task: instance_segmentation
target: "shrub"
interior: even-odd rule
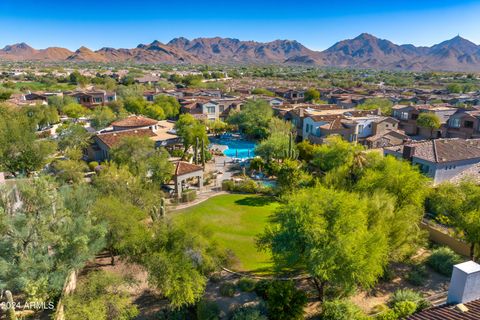
[[[272,282],[271,280],[262,279],[255,284],[254,292],[260,297],[266,300],[267,296],[267,291],[269,287]]]
[[[206,300],[202,300],[197,303],[196,310],[197,319],[200,320],[215,320],[220,319],[220,310],[218,306],[215,302]]]
[[[88,164],[90,171],[94,171],[96,167],[100,166],[99,165],[99,163],[95,161],[92,161]]]
[[[192,201],[196,199],[197,194],[195,190],[187,190],[182,192],[182,202],[188,202]]]
[[[180,158],[184,156],[184,151],[180,149],[175,149],[171,151],[170,154],[173,157],[180,157]]]
[[[398,303],[394,306],[394,311],[398,318],[402,319],[415,313],[417,309],[417,305],[415,302],[409,301],[402,301]]]
[[[250,306],[242,306],[244,307],[237,308],[233,313],[231,320],[267,320],[267,318],[258,307]]]
[[[389,305],[394,309],[399,303],[407,301],[415,303],[416,311],[422,310],[430,306],[430,303],[419,293],[410,289],[402,289],[396,291],[392,296],[389,301]],[[401,308],[406,308],[405,306]]]
[[[296,289],[294,283],[290,281],[273,281],[267,290],[267,307],[269,319],[276,320],[286,320],[303,319],[303,308],[306,306],[307,298],[304,292]]]
[[[398,315],[397,314],[394,310],[390,309],[387,310],[376,316],[375,317],[376,320],[396,320],[398,319]]]
[[[185,320],[190,318],[188,310],[186,308],[182,308],[180,309],[167,309],[161,310],[155,315],[157,320]]]
[[[441,248],[434,249],[431,254],[427,261],[427,263],[431,268],[440,273],[446,276],[450,276],[452,272],[454,265],[462,262],[462,258],[452,250],[447,247],[439,247]]]
[[[395,291],[389,301],[390,306],[393,307],[397,304],[404,301],[410,301],[415,303],[419,303],[420,301],[424,299],[421,294],[417,292],[410,289],[400,289],[396,291]]]
[[[323,308],[321,316],[321,320],[366,320],[367,317],[358,306],[349,301],[343,300],[334,300],[332,301],[327,301],[323,304]]]
[[[222,284],[219,289],[222,296],[229,297],[233,297],[235,293],[235,285],[227,282]]]
[[[240,291],[246,292],[250,292],[254,291],[256,283],[254,280],[247,278],[242,278],[238,281],[237,286]]]
[[[418,286],[422,286],[425,284],[428,273],[424,265],[414,265],[411,271],[407,274],[406,279],[407,281],[413,285]]]

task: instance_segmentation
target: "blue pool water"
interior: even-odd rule
[[[225,137],[219,138],[210,138],[210,142],[214,145],[225,146],[225,149],[223,150],[223,154],[228,157],[234,158],[245,159],[254,158],[254,150],[257,143],[250,141],[241,139]]]

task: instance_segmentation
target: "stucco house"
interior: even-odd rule
[[[124,137],[146,137],[156,142],[155,143],[156,147],[168,147],[176,144],[180,142],[179,138],[176,134],[174,128],[174,122],[164,120],[160,121],[140,116],[130,116],[128,118],[113,122],[111,125],[112,129],[98,133],[92,138],[93,142],[87,150],[87,157],[89,160],[99,162],[104,161],[110,158],[110,150],[118,144]]]
[[[455,180],[457,176],[462,174],[465,171],[477,167],[480,162],[480,139],[468,139],[453,138],[449,139],[438,139],[423,141],[412,142],[398,146],[384,148],[384,154],[391,155],[408,160],[414,165],[418,165],[421,171],[426,175],[432,178],[435,184],[445,181]]]

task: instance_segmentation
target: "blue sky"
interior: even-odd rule
[[[431,45],[453,37],[458,34],[480,45],[480,1],[445,0],[385,1],[374,0],[312,1],[300,0],[283,2],[278,0],[257,1],[247,0],[240,1],[218,0],[177,1],[151,0],[81,0],[77,1],[63,0],[0,0],[0,47],[11,43],[25,42],[36,48],[51,46],[62,46],[73,50],[82,45],[95,49],[103,47],[131,48],[141,43],[149,43],[155,40],[166,42],[175,37],[182,36],[187,38],[220,36],[238,38],[242,40],[270,41],[277,39],[288,39],[297,40],[312,49],[323,50],[340,40],[354,37],[364,31],[400,44]]]

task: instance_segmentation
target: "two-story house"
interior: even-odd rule
[[[467,139],[472,138],[480,138],[480,110],[471,110],[459,109],[452,115],[450,117],[447,124],[447,137],[455,138],[455,137]]]
[[[81,91],[69,92],[63,93],[75,99],[77,103],[78,103],[88,108],[91,108],[104,105],[110,102],[116,101],[117,97],[115,92],[109,92],[102,90],[94,90],[90,91]]]
[[[110,150],[118,144],[124,137],[147,137],[155,142],[156,147],[165,147],[174,145],[180,142],[174,128],[174,122],[166,120],[160,121],[141,116],[131,116],[124,119],[113,122],[110,130],[102,131],[93,136],[93,142],[87,150],[87,158],[92,161],[102,162],[110,158]]]
[[[404,145],[384,148],[384,154],[406,159],[419,166],[420,170],[426,175],[432,178],[435,184],[455,179],[458,175],[462,175],[465,171],[477,167],[480,172],[480,139],[467,139],[453,138],[451,139],[436,139],[423,141],[411,142]]]

